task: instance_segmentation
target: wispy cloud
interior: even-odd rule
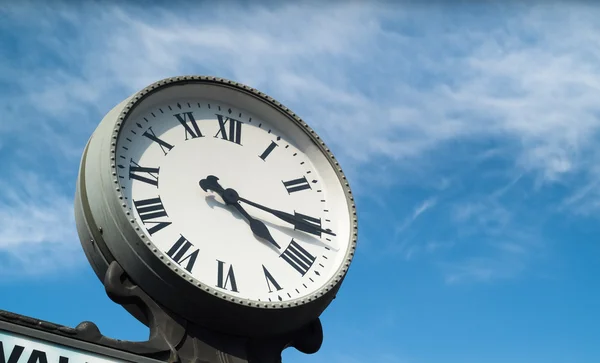
[[[21,172],[8,181],[4,178],[0,179],[0,188],[3,192],[0,196],[0,277],[11,277],[36,276],[81,265],[84,260],[77,237],[73,216],[73,204],[71,198],[64,195],[52,181],[48,182],[32,172]]]
[[[506,259],[495,257],[491,257],[469,258],[459,263],[451,264],[447,264],[442,267],[446,269],[445,281],[450,284],[469,282],[489,282],[504,278],[509,278],[514,276],[523,271],[524,266],[523,263],[517,263],[512,259]]]
[[[543,232],[548,216],[528,207],[521,195],[528,185],[521,187],[516,184],[521,178],[514,178],[507,184],[487,194],[470,196],[471,201],[459,201],[450,211],[456,227],[455,248],[463,252],[439,263],[445,276],[446,281],[450,283],[477,281],[492,281],[516,276],[527,268],[553,241]]]
[[[565,210],[594,210],[600,206],[597,182],[600,174],[590,167],[600,161],[595,145],[599,131],[600,61],[598,9],[577,3],[568,7],[497,5],[481,8],[453,4],[451,12],[443,5],[418,5],[358,2],[306,3],[235,6],[198,4],[184,11],[149,6],[105,4],[29,3],[2,8],[0,31],[11,54],[0,59],[0,83],[6,85],[0,105],[4,112],[1,119],[2,150],[11,150],[17,158],[10,163],[34,170],[40,165],[75,165],[87,139],[107,109],[134,91],[160,78],[184,74],[209,74],[230,78],[264,90],[297,112],[322,135],[341,160],[360,196],[375,194],[373,184],[385,188],[416,185],[453,195],[467,184],[484,183],[483,177],[469,170],[475,161],[502,159],[502,172],[534,179],[538,188],[557,183],[570,183],[571,188],[581,188],[563,203]],[[490,208],[488,202],[462,200],[452,232],[464,231],[468,220],[487,230],[487,237],[500,238],[494,232],[515,219],[500,200]],[[404,231],[438,201],[433,200],[418,207],[398,228]],[[436,235],[422,243],[430,251],[459,243]],[[72,192],[57,185],[55,193],[58,203],[70,204]],[[3,204],[4,214],[11,216],[28,209],[28,204]],[[75,167],[60,171],[60,181],[75,179]],[[35,160],[31,155],[44,155],[44,161]],[[51,235],[42,235],[39,240],[50,240]]]
[[[410,226],[418,217],[429,209],[435,206],[436,202],[437,204],[436,198],[432,197],[423,201],[415,207],[411,214],[402,221],[396,228],[396,234],[398,234],[410,227]]]
[[[593,39],[580,30],[598,30],[592,25],[577,19],[590,9],[575,6],[567,10],[563,28],[550,26],[556,9],[543,7],[525,9],[519,13],[504,10],[505,20],[495,28],[474,18],[448,31],[438,22],[445,10],[436,6],[418,7],[374,3],[354,2],[324,6],[308,3],[268,6],[196,8],[203,16],[175,13],[161,8],[160,17],[151,9],[112,6],[56,7],[41,6],[35,10],[47,20],[41,25],[49,31],[37,40],[51,56],[67,62],[69,67],[39,67],[27,72],[20,85],[39,109],[57,116],[80,108],[101,110],[118,100],[110,91],[130,92],[162,77],[184,73],[212,73],[226,76],[265,89],[291,105],[319,130],[351,162],[366,162],[377,156],[384,156],[394,163],[424,157],[426,153],[453,140],[504,137],[512,141],[519,168],[540,173],[540,177],[551,180],[567,172],[578,170],[585,151],[593,147],[592,135],[598,131],[599,123],[595,115],[599,108],[594,100],[599,93],[598,58],[592,50]],[[426,10],[428,31],[419,30],[406,17],[407,11],[418,18]],[[78,35],[62,36],[67,27],[77,27]],[[509,24],[516,32],[504,31],[503,24]],[[399,22],[395,28],[387,22],[392,18]],[[439,56],[440,49],[447,49],[445,56]]]
[[[21,85],[43,110],[57,114],[67,109],[114,101],[108,91],[115,88],[130,92],[164,76],[190,72],[222,74],[272,92],[279,98],[293,104],[351,160],[365,161],[378,154],[396,161],[417,157],[451,140],[500,136],[520,141],[514,147],[522,167],[541,171],[548,178],[570,171],[580,158],[582,150],[592,146],[591,131],[597,130],[595,94],[600,84],[593,51],[582,52],[576,45],[594,40],[577,31],[591,27],[574,19],[587,9],[570,8],[563,27],[549,27],[553,9],[533,8],[505,20],[522,34],[530,34],[527,38],[473,21],[448,32],[437,22],[443,10],[434,6],[426,8],[430,30],[409,35],[410,31],[386,23],[393,16],[406,23],[405,12],[413,10],[418,17],[420,8],[362,3],[335,3],[325,7],[304,3],[295,5],[240,7],[236,12],[229,8],[197,9],[206,15],[198,22],[198,17],[161,10],[160,19],[152,11],[132,12],[132,8],[113,6],[51,9],[41,6],[40,14],[63,20],[38,40],[55,56],[71,60],[71,72],[65,73],[64,68],[36,69],[21,82],[36,78],[35,88]],[[78,27],[79,36],[57,38],[66,25]],[[430,61],[445,46],[450,59],[434,63]],[[411,68],[423,82],[417,82],[406,72]],[[354,72],[370,64],[379,66]]]

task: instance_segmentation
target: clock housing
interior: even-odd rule
[[[227,80],[210,77],[188,76],[167,79],[156,83],[133,95],[118,105],[106,115],[90,139],[82,157],[76,195],[76,220],[82,245],[91,264],[101,281],[109,264],[116,260],[136,284],[155,300],[186,319],[219,331],[248,336],[263,336],[295,329],[317,318],[333,299],[345,276],[355,251],[357,226],[355,207],[348,183],[337,161],[316,133],[303,121],[277,101],[249,87]],[[198,108],[210,104],[221,106],[223,115],[241,117],[242,111],[274,127],[268,133],[287,141],[291,148],[305,157],[321,183],[329,187],[327,198],[334,207],[344,208],[347,218],[335,225],[338,247],[337,261],[320,275],[314,274],[313,278],[324,277],[306,293],[291,294],[292,290],[276,299],[239,294],[231,290],[231,279],[227,289],[220,288],[198,274],[190,273],[185,263],[180,263],[169,254],[169,246],[161,245],[149,230],[158,225],[145,223],[134,202],[135,197],[130,190],[133,184],[125,180],[132,161],[141,167],[140,160],[132,160],[144,154],[130,154],[122,150],[126,138],[133,139],[138,133],[148,133],[148,128],[135,126],[149,113],[167,111],[185,114],[185,109],[192,109],[191,101],[198,101]],[[219,181],[250,193],[251,188],[245,188],[232,174]],[[245,254],[254,247],[265,251],[270,247],[261,242],[247,240],[247,244],[256,243]],[[199,168],[210,169],[206,160],[212,156],[198,157]],[[210,246],[200,234],[194,241],[210,250]],[[215,122],[217,135],[207,134],[207,141],[216,142],[219,128]],[[153,147],[155,153],[165,152],[164,143]],[[237,229],[248,228],[242,222],[234,220]],[[141,315],[131,307],[131,312],[142,321]],[[183,219],[175,219],[171,223],[183,225]],[[180,150],[184,149],[178,144],[169,153]],[[176,196],[176,187],[166,189]],[[138,200],[152,200],[152,194]],[[228,242],[224,240],[208,242],[217,244]],[[225,161],[231,153],[225,153],[222,157]],[[225,217],[226,212],[219,210],[220,217]],[[290,245],[294,242],[280,240],[284,244]],[[192,134],[185,130],[185,136],[191,138]],[[159,132],[156,136],[165,137],[166,133]],[[206,221],[205,226],[219,223]],[[222,265],[227,278],[227,265]],[[199,186],[193,193],[202,193]],[[250,137],[246,142],[251,143],[255,138]],[[198,228],[203,226],[200,218]],[[204,175],[201,171],[196,178]]]

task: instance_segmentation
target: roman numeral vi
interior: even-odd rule
[[[228,289],[234,292],[239,292],[237,288],[237,284],[235,278],[233,267],[233,265],[229,266],[227,272],[225,272],[225,267],[226,263],[222,261],[217,260],[218,265],[217,278],[217,287],[224,289]]]

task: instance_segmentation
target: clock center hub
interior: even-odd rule
[[[225,190],[223,194],[223,198],[226,204],[230,205],[231,204],[237,203],[239,199],[239,194],[234,190],[230,188],[229,188]]]

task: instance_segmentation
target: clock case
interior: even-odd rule
[[[335,297],[345,277],[356,247],[357,225],[355,206],[349,185],[337,161],[321,139],[308,125],[280,103],[253,88],[226,79],[198,76],[187,76],[170,78],[154,83],[121,102],[104,117],[86,145],[81,161],[75,195],[75,219],[80,240],[88,260],[99,279],[103,281],[112,262],[117,262],[131,281],[158,303],[182,318],[203,327],[223,333],[252,337],[265,337],[292,332],[316,320]],[[161,260],[162,252],[156,250],[122,200],[115,167],[116,147],[120,127],[137,108],[152,97],[179,99],[190,97],[203,97],[229,103],[238,106],[242,103],[250,111],[265,118],[278,112],[298,125],[330,160],[344,192],[351,217],[351,242],[343,263],[335,275],[325,286],[308,297],[287,302],[262,302],[258,304],[226,294],[189,277],[175,263],[165,264],[166,256]],[[148,325],[148,318],[136,303],[122,303],[124,307],[141,322]]]

